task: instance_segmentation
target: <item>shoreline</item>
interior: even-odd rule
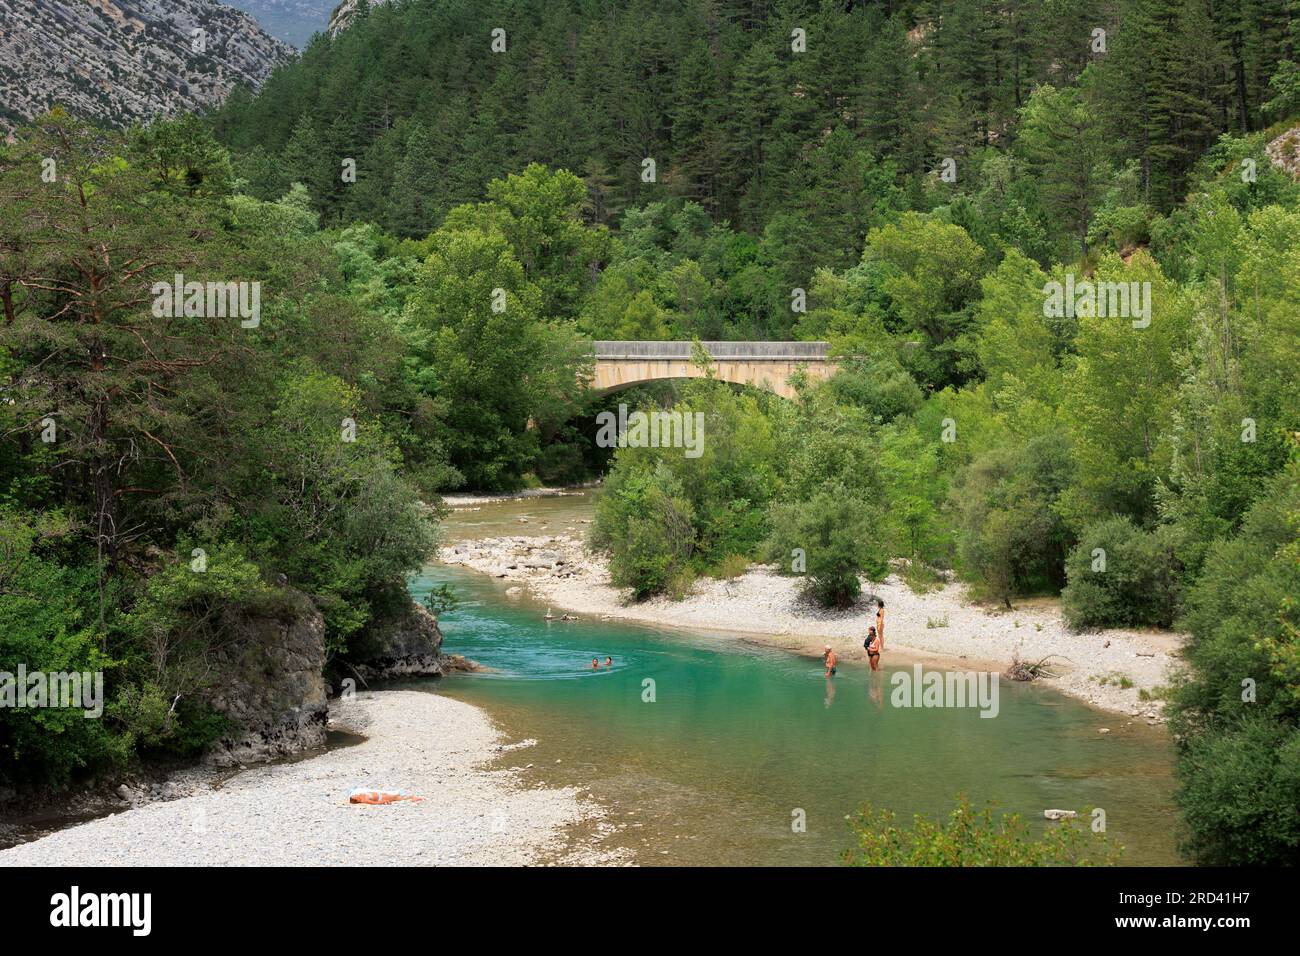
[[[365,735],[361,742],[295,761],[247,768],[210,789],[175,799],[149,803],[61,830],[0,852],[0,866],[389,865],[612,865],[626,862],[624,853],[599,847],[600,838],[614,831],[604,808],[580,788],[531,786],[522,779],[523,768],[493,769],[492,763],[506,753],[534,745],[530,740],[507,744],[504,733],[481,708],[455,699],[423,691],[394,689],[363,693],[350,702],[332,701],[330,729]],[[350,805],[347,794],[354,787],[402,789],[425,799],[384,806]]]
[[[594,481],[584,484],[564,486],[532,488],[513,492],[484,492],[478,493],[468,492],[462,493],[452,492],[441,495],[442,502],[453,511],[470,509],[486,504],[554,497],[577,497],[600,485],[600,481]]]
[[[632,604],[625,591],[612,587],[604,558],[588,553],[580,539],[567,534],[531,536],[509,535],[462,541],[439,550],[437,560],[490,575],[528,589],[536,600],[570,613],[667,627],[730,633],[798,654],[820,657],[824,644],[831,643],[843,663],[867,663],[861,637],[874,621],[874,606],[866,601],[880,596],[886,603],[885,663],[931,662],[945,668],[1005,671],[1016,656],[1028,663],[1047,658],[1055,677],[1035,680],[1102,710],[1155,724],[1164,723],[1162,702],[1138,696],[1169,682],[1183,637],[1175,633],[1126,630],[1071,632],[1054,602],[1028,601],[1009,611],[991,610],[970,601],[964,585],[950,583],[924,594],[913,592],[896,574],[879,583],[863,582],[863,598],[846,612],[818,608],[800,596],[798,579],[777,574],[771,566],[755,565],[734,580],[699,578],[691,595],[678,602],[662,596]]]

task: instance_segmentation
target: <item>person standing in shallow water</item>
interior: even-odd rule
[[[823,657],[826,667],[826,671],[825,675],[828,679],[836,673],[838,659],[831,645],[827,644],[824,651]]]
[[[864,648],[867,652],[872,672],[879,669],[878,662],[879,662],[881,642],[875,626],[869,628],[867,637],[864,643]]]

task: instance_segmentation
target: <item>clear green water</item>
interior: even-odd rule
[[[989,799],[1041,829],[1043,808],[1105,808],[1109,836],[1127,847],[1123,862],[1140,865],[1175,864],[1170,745],[1163,730],[1096,711],[1043,687],[1001,682],[999,717],[985,720],[973,709],[904,709],[891,707],[888,676],[850,663],[828,685],[818,661],[718,634],[694,634],[599,621],[545,622],[542,607],[506,594],[504,583],[461,569],[433,565],[412,586],[418,598],[434,583],[450,582],[464,603],[442,619],[446,648],[493,668],[488,673],[452,677],[434,690],[482,706],[515,738],[536,737],[540,744],[503,757],[502,766],[535,765],[526,777],[542,784],[586,786],[625,827],[611,843],[629,847],[641,864],[833,865],[851,840],[845,817],[866,799],[908,818],[912,813],[945,814],[960,791],[979,804]],[[615,668],[591,671],[591,659],[614,656]],[[792,813],[806,813],[807,832],[792,831]],[[656,700],[643,702],[643,680],[655,681]]]

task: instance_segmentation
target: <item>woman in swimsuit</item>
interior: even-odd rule
[[[867,638],[864,644],[866,650],[869,658],[871,669],[875,671],[879,669],[878,665],[881,643],[875,626],[870,626]]]

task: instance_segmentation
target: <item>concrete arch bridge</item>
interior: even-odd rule
[[[785,398],[796,397],[789,380],[795,371],[802,368],[810,380],[826,380],[834,374],[837,365],[829,359],[829,343],[825,342],[701,342],[712,358],[716,377],[724,381],[768,389]],[[597,392],[613,392],[647,382],[663,379],[702,377],[704,373],[691,361],[693,343],[688,341],[596,341],[593,387]]]

